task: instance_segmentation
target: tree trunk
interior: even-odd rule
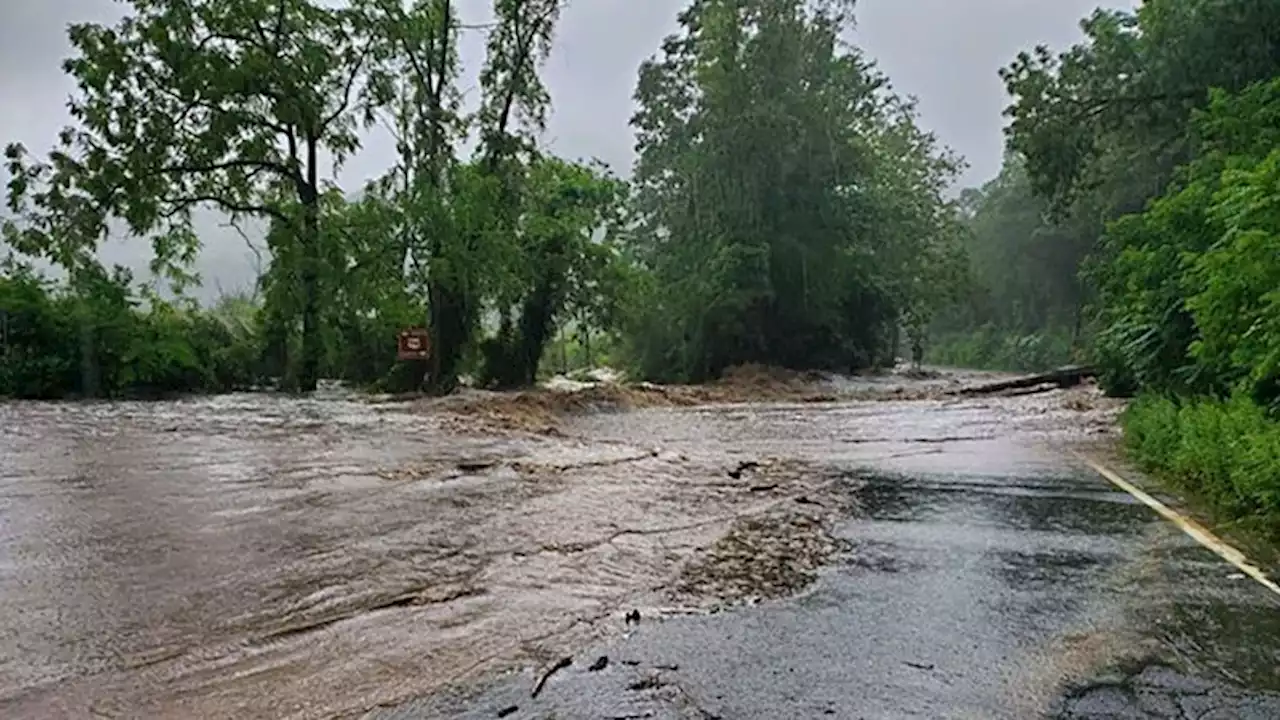
[[[428,282],[429,309],[432,343],[430,390],[437,394],[445,394],[455,389],[460,362],[470,334],[470,315],[466,300],[461,293],[454,292],[438,280],[433,279]]]
[[[518,356],[522,366],[521,371],[524,384],[531,385],[536,383],[539,365],[549,337],[556,304],[556,292],[552,281],[544,280],[525,302],[521,317]]]
[[[569,371],[568,350],[567,334],[563,326],[558,332],[558,341],[560,346],[561,356],[561,374],[568,376]]]
[[[91,316],[85,308],[88,304],[83,300],[79,300],[81,306],[79,326],[80,358],[81,390],[83,396],[89,398],[98,398],[102,393],[99,368],[96,355],[96,345],[95,328],[91,322]]]
[[[304,243],[301,273],[301,290],[303,295],[301,353],[301,359],[298,376],[299,390],[303,392],[310,392],[316,390],[318,383],[322,351],[320,331],[320,297],[318,285],[318,272],[316,266],[316,239],[314,235],[315,220],[313,210],[308,207],[305,232],[309,237]]]
[[[1049,371],[980,385],[961,388],[950,392],[951,395],[969,396],[992,395],[1013,391],[1040,389],[1048,390],[1072,387],[1096,376],[1096,369],[1091,366],[1069,366]]]
[[[319,194],[317,182],[317,140],[313,137],[307,137],[307,158],[308,176],[301,199],[303,207],[303,222],[300,277],[303,300],[302,316],[301,361],[299,376],[299,391],[311,392],[317,389],[323,351],[320,322],[319,262],[321,253],[319,218]]]

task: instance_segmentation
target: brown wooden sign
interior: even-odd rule
[[[431,346],[429,333],[425,328],[413,327],[401,331],[398,336],[398,349],[397,358],[402,361],[413,360],[424,360],[429,359]]]

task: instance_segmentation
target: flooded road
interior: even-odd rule
[[[1031,717],[1052,711],[1070,717],[1110,717],[1163,702],[1249,718],[1248,702],[1268,713],[1280,680],[1280,603],[1064,452],[1108,435],[1113,408],[1071,390],[1014,398],[964,400],[861,400],[674,406],[576,414],[549,431],[496,430],[435,407],[333,394],[305,399],[242,395],[159,404],[0,404],[0,717],[277,718],[383,717],[513,717]],[[565,656],[575,659],[531,699],[537,676]],[[852,397],[865,388],[836,385],[825,391]]]

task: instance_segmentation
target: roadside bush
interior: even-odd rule
[[[1150,396],[1141,397],[1128,408],[1122,420],[1130,456],[1145,470],[1159,475],[1201,498],[1224,517],[1242,522],[1261,531],[1274,540],[1280,540],[1280,424],[1246,394],[1239,394],[1228,400],[1179,400]]]

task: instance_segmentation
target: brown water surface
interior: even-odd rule
[[[938,445],[1016,436],[1052,442],[1106,431],[1111,408],[1072,407],[1062,394],[1001,400],[722,405],[592,414],[567,420],[559,436],[459,431],[458,420],[437,409],[328,391],[306,399],[267,395],[240,395],[157,403],[0,403],[0,717],[311,718],[351,715],[484,673],[549,658],[618,627],[602,621],[636,607],[671,610],[750,595],[753,587],[728,583],[707,562],[727,533],[746,542],[773,526],[795,552],[829,553],[834,546],[817,540],[823,512],[855,512],[824,494],[852,465],[928,464]],[[760,584],[802,582],[800,575],[748,568]],[[964,462],[963,450],[948,454],[947,463]]]

